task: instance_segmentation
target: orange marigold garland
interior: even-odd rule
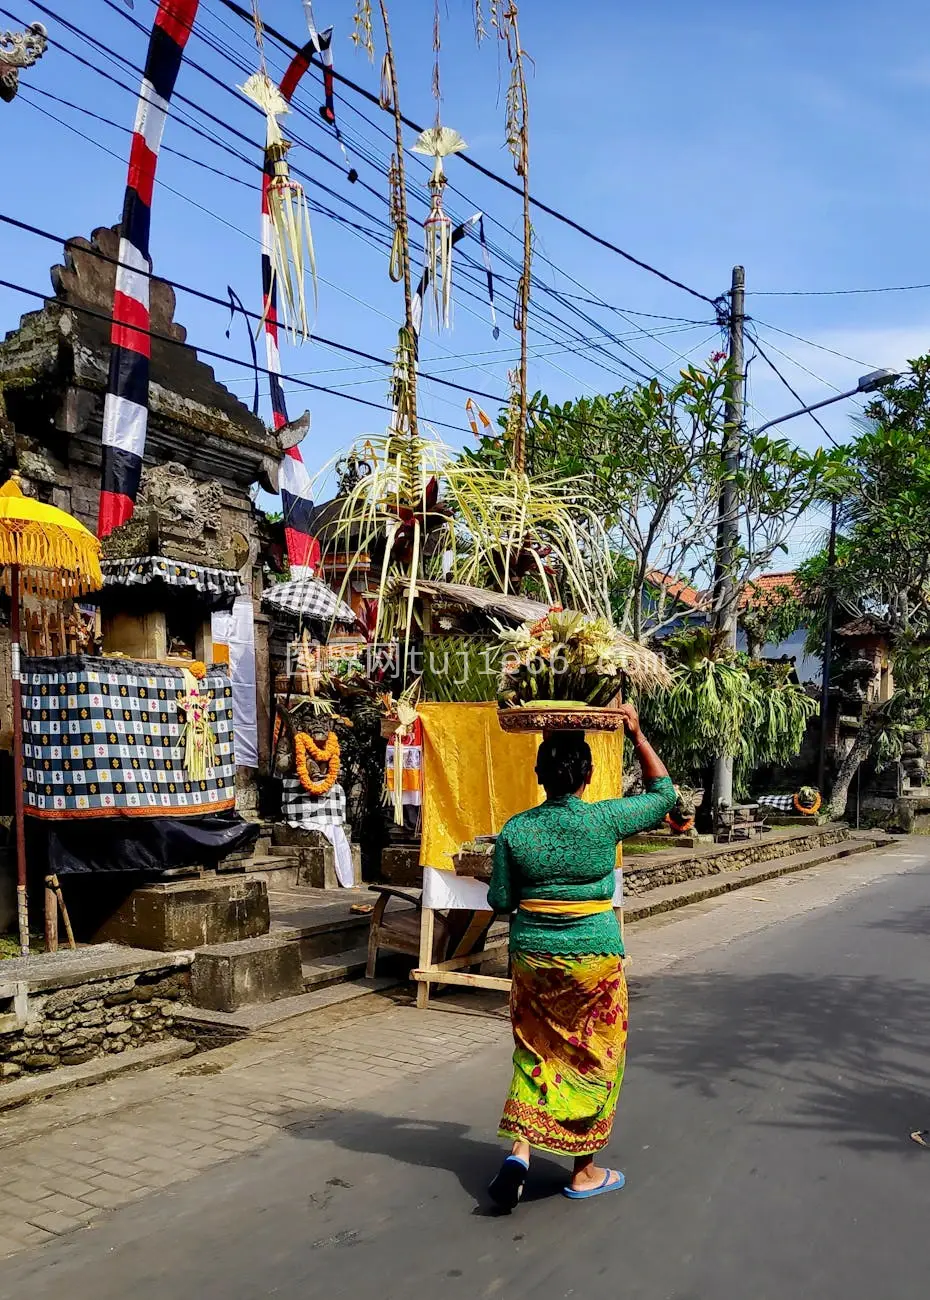
[[[795,809],[799,814],[812,816],[818,813],[822,805],[822,797],[819,791],[815,791],[812,787],[805,787],[793,796],[793,804]],[[808,804],[801,803],[801,794],[810,799],[813,795],[813,801]]]
[[[683,834],[689,831],[694,827],[695,821],[694,817],[690,816],[678,821],[670,814],[666,814],[665,821],[673,832],[677,834]]]
[[[308,733],[299,732],[295,734],[295,761],[297,774],[303,788],[310,794],[316,797],[322,796],[329,792],[338,780],[341,765],[339,740],[334,732],[329,733],[324,746],[320,747]],[[327,763],[327,774],[319,779],[311,777],[308,769],[307,760],[308,752],[318,764]]]

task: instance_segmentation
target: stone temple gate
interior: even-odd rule
[[[225,387],[186,341],[186,331],[175,321],[176,293],[156,277],[151,284],[152,343],[149,427],[141,488],[135,517],[108,537],[105,549],[106,584],[96,625],[96,649],[157,662],[185,655],[211,661],[211,613],[245,597],[252,601],[256,667],[257,767],[267,763],[270,731],[267,621],[261,610],[260,512],[252,506],[254,484],[275,492],[282,447],[277,436]],[[16,470],[26,492],[68,511],[94,531],[97,518],[103,412],[110,349],[109,332],[118,245],[117,229],[103,228],[67,242],[62,263],[51,268],[52,294],[0,342],[0,469],[3,479]],[[92,648],[76,644],[63,620],[42,626],[43,612],[26,610],[27,626],[47,634],[43,653],[67,654]],[[0,627],[0,751],[10,748],[9,633]],[[255,806],[256,767],[240,768],[237,774],[237,803],[246,812]]]

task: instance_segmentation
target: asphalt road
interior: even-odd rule
[[[265,1149],[114,1214],[102,1224],[0,1265],[0,1295],[25,1300],[57,1294],[69,1300],[236,1300],[265,1296],[365,1300],[586,1296],[651,1300],[914,1300],[930,1295],[930,1153],[908,1140],[910,1129],[930,1125],[930,843],[914,868],[839,899],[836,905],[786,920],[634,983],[630,1061],[610,1158],[628,1177],[624,1191],[582,1204],[558,1196],[563,1173],[549,1158],[536,1160],[527,1200],[512,1217],[489,1215],[482,1191],[500,1156],[493,1133],[508,1075],[506,1054],[489,1050],[459,1068],[430,1071],[414,1088],[378,1094],[377,1109],[306,1121]]]

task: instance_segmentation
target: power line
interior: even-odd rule
[[[246,70],[241,61],[237,63],[233,55],[210,34],[201,29],[195,29],[198,36],[214,50],[243,70]],[[541,281],[538,276],[533,275],[532,279],[543,291],[552,295],[564,306],[569,306],[565,302],[561,292]],[[648,360],[614,335],[611,341],[625,350],[642,364],[647,366],[651,364]],[[377,158],[373,159],[369,148],[366,142],[364,155],[367,161],[383,174],[387,176],[388,166]],[[540,252],[537,256],[583,290],[587,288]],[[408,185],[428,210],[430,202],[429,196],[421,186],[417,187],[415,182],[410,182],[408,176]],[[391,135],[377,124],[363,114],[359,113],[365,123],[372,127],[386,138],[393,147],[393,139]],[[620,360],[619,364],[639,379],[646,380],[651,377],[627,362]],[[522,270],[521,266],[516,263],[512,256],[498,249],[498,255],[504,257],[506,261],[518,271]],[[601,298],[600,305],[616,312],[630,324],[637,324],[624,315],[622,309],[613,308]],[[472,206],[471,200],[452,184],[448,186],[450,191],[457,194]],[[428,170],[429,164],[417,155],[410,153],[412,160]],[[642,333],[657,342],[661,342],[656,335],[643,327],[637,326]],[[508,230],[503,224],[491,214],[487,214],[489,221],[503,230]],[[661,344],[678,360],[684,360],[683,355],[677,352],[666,344]],[[587,324],[594,325],[593,321],[583,313],[574,310]],[[600,347],[602,354],[612,360],[617,361],[605,347]],[[480,268],[467,254],[463,254],[464,258],[480,272]],[[311,119],[315,125],[322,128],[322,124],[316,116],[312,115]],[[116,8],[116,0],[104,0],[112,8]],[[294,107],[301,111],[295,97]],[[537,303],[537,313],[541,310]],[[303,110],[304,117],[309,115]],[[228,24],[223,24],[228,28]]]
[[[750,336],[758,353],[803,409],[807,405],[799,394],[781,372],[765,351],[760,342],[757,335],[754,331]],[[808,411],[806,412],[834,446],[840,449],[840,445],[829,432],[814,412]]]
[[[767,339],[767,345],[770,347],[782,357],[793,365],[818,382],[833,389],[833,391],[838,393],[842,391],[840,387],[824,377],[818,374],[799,361],[793,356],[780,348],[769,339]]]
[[[590,337],[586,337],[578,327],[564,320],[554,313],[543,308],[539,308],[536,315],[557,325],[560,330],[567,330],[570,337],[574,338],[579,345],[575,347],[565,346],[564,350],[577,353],[583,351],[589,353],[593,350],[598,351],[613,363],[622,365],[624,369],[630,372],[638,379],[647,380],[652,377],[621,359],[616,357],[601,343],[597,342]],[[48,14],[54,16],[70,31],[96,48],[113,62],[118,60],[120,64],[132,70],[137,74],[141,71],[120,55],[115,55],[108,49],[93,37],[61,18],[46,6],[40,4],[39,8]],[[356,234],[363,235],[369,240],[379,239],[375,232],[350,221],[343,216],[332,211],[321,204],[311,201],[314,209],[329,217],[339,221]],[[241,162],[260,170],[259,164],[253,162],[213,137],[202,131],[179,114],[176,119],[188,129],[192,130],[203,138],[223,149]],[[178,96],[208,119],[230,131],[240,139],[247,143],[250,149],[254,147],[254,142],[247,136],[205,109],[199,104],[182,96]],[[616,335],[604,329],[600,322],[596,322],[591,318],[582,313],[574,312],[579,315],[590,325],[595,329],[603,330],[603,337],[628,351],[645,365],[652,364],[632,349]],[[135,96],[135,92],[133,88],[126,85],[110,74],[90,63],[75,52],[66,46],[61,46],[81,63],[92,71],[106,78],[119,88]],[[332,196],[338,201],[363,214],[367,219],[380,224],[379,219],[365,210],[352,203],[341,195],[330,189],[312,177],[306,177],[310,182]],[[244,235],[245,233],[231,223],[222,218],[215,212],[202,206],[185,194],[181,194],[170,186],[165,187],[200,209],[221,220],[233,229]],[[578,377],[574,376],[550,359],[549,352],[540,352],[539,357],[549,365],[565,374],[577,382],[582,382]],[[74,127],[67,123],[62,123],[82,138],[102,148],[112,156],[116,156],[112,150],[108,150],[100,142],[85,135]],[[234,90],[205,70],[199,69],[199,65],[193,65],[209,77],[212,82],[219,85],[238,100]],[[534,323],[534,332],[538,333],[541,337],[551,343],[565,344],[566,340],[555,338],[545,332]],[[198,159],[193,159],[177,150],[169,150],[178,154],[194,165],[209,166]],[[616,371],[612,370],[594,357],[589,355],[588,360],[593,363],[598,365],[616,376]],[[239,184],[243,183],[239,177],[234,177],[227,173],[219,172],[219,169],[210,169]],[[561,295],[542,282],[540,287],[554,295],[558,300],[562,301]],[[477,264],[466,258],[466,262],[475,268],[476,272],[481,275],[481,268]],[[142,31],[146,33],[147,29],[133,19],[129,19]],[[678,359],[685,359],[683,355],[674,351],[674,349],[669,349]],[[486,397],[490,400],[502,400],[489,394],[478,394]],[[467,289],[462,290],[470,297],[479,296]],[[467,277],[473,284],[477,282],[474,275]],[[372,190],[370,186],[365,186],[369,191],[377,195],[378,191]],[[649,334],[656,341],[661,342],[657,335]],[[116,123],[109,123],[119,129],[124,130]],[[308,146],[314,153],[319,154],[319,150],[313,150],[312,146]],[[39,106],[34,104],[38,111],[42,111]],[[302,174],[295,168],[295,174]],[[635,326],[637,322],[627,322]],[[109,5],[111,0],[105,0]],[[116,12],[121,13],[118,7]],[[335,286],[338,290],[341,286]],[[364,304],[370,307],[372,304]],[[223,50],[218,51],[225,54]],[[602,305],[609,307],[606,303]],[[121,16],[130,17],[124,14]],[[662,346],[669,346],[663,343]],[[512,263],[512,259],[507,258]],[[648,330],[643,332],[648,334]],[[479,366],[483,370],[485,367]],[[117,7],[111,4],[111,7]]]
[[[715,300],[630,253],[617,245],[587,229],[572,218],[531,195],[530,202],[541,211],[649,273],[716,308],[717,304]],[[523,196],[519,186],[485,166],[467,154],[461,154],[462,162],[515,194]],[[349,88],[383,111],[378,97],[334,69],[335,80]],[[300,47],[268,24],[263,24],[264,33],[292,52],[298,52]],[[252,24],[252,14],[233,0],[218,1],[243,20]],[[425,129],[407,116],[401,115],[405,126],[419,134]],[[318,68],[322,67],[315,56],[311,61]]]
[[[347,344],[337,342],[320,335],[314,335],[315,340],[322,345],[362,358],[369,362],[390,367],[394,364],[392,360],[375,355]],[[423,378],[460,391],[472,396],[481,397],[504,406],[508,399],[502,395],[485,392],[423,371]],[[68,242],[66,238],[0,212],[0,222],[63,246]],[[229,301],[192,286],[163,277],[156,277],[171,287],[228,310]],[[113,265],[132,269],[129,265],[96,249],[87,249],[90,253]],[[264,318],[258,313],[243,309],[245,316],[260,323]]]
[[[267,368],[233,356],[176,339],[160,332],[134,325],[134,332],[145,335],[154,340],[180,347],[189,347],[200,355],[254,370],[269,376],[271,371]],[[384,403],[380,403],[303,380],[282,372],[278,377],[294,384],[299,388],[316,391],[374,409],[391,412],[393,408]],[[115,321],[112,314],[99,311],[82,304],[68,302],[60,304],[67,310],[74,311],[111,324]],[[48,294],[8,280],[0,279],[0,287],[48,302]],[[428,423],[442,426],[463,434],[470,432],[458,426],[440,421],[433,420]]]
[[[142,71],[121,55],[116,55],[95,38],[62,18],[46,6],[39,4],[39,8],[48,15],[56,17],[67,29],[105,55],[111,61],[125,67],[140,76]],[[292,167],[293,174],[302,177],[340,202],[388,229],[387,223],[376,217],[296,167]],[[177,92],[175,99],[184,102],[215,124],[228,130],[232,134],[247,143],[251,149],[255,143],[246,135],[207,110],[203,106]],[[560,328],[567,331],[586,348],[591,348],[581,330],[547,309],[538,306],[535,315],[551,322]],[[259,163],[254,163],[226,145],[189,123],[184,117],[178,114],[177,119],[183,126],[194,131],[203,138],[223,149],[248,166],[260,167]],[[104,77],[118,87],[135,97],[136,93],[133,88],[127,86],[108,73],[88,61],[67,46],[63,45],[61,47],[80,63],[92,71]],[[622,359],[616,357],[602,345],[598,345],[596,349],[615,364],[621,365],[638,379],[647,380],[651,377]],[[369,239],[374,238],[374,234],[338,215],[317,203],[314,209],[325,215],[340,221],[354,231],[366,235]],[[239,102],[239,98],[234,90],[204,70],[194,61],[188,58],[188,65],[202,72]],[[295,136],[295,143],[301,144],[315,154],[335,166],[340,166],[318,150]],[[563,341],[543,332],[535,321],[531,327],[544,339],[550,342],[558,342]],[[605,332],[605,337],[624,347],[645,364],[650,364],[626,345],[620,344],[615,335]],[[562,367],[550,360],[546,363],[578,382],[583,383],[578,377],[573,375]],[[592,356],[588,360],[620,378],[616,371],[604,365]],[[466,256],[465,262],[474,268],[479,277],[483,274],[483,269]],[[74,127],[68,127],[84,139],[99,145],[98,141],[92,140]],[[558,294],[547,285],[540,283],[540,287],[558,298]],[[378,192],[363,182],[363,187],[380,199]],[[209,214],[216,216],[232,229],[239,229],[213,212]],[[15,21],[23,21],[5,10],[0,9]],[[193,200],[189,200],[202,211],[209,211]],[[476,294],[469,290],[464,290],[469,297],[478,298]],[[469,279],[472,284],[477,282],[474,273]],[[169,186],[164,186],[173,193],[179,194]],[[130,17],[117,8],[121,16]],[[133,19],[129,19],[138,27],[141,26]],[[111,153],[105,146],[99,146]],[[297,108],[306,116],[306,112]],[[574,352],[578,349],[566,349]],[[515,264],[508,257],[510,264]],[[147,30],[142,26],[141,31]],[[179,196],[187,199],[186,195]],[[585,318],[592,324],[589,318]]]
[[[261,164],[245,157],[213,137],[204,132],[181,116],[177,116],[177,121],[187,129],[191,130],[212,144],[223,149],[245,165],[261,172]],[[135,98],[138,93],[131,87],[127,86],[102,69],[91,63],[65,45],[61,45],[60,48],[69,54],[85,67],[110,81],[116,86],[130,94]],[[373,221],[378,222],[378,218],[359,207],[299,169],[292,167],[294,174],[299,175],[321,189]],[[238,227],[227,221],[216,213],[204,208],[193,199],[161,181],[156,182],[161,185],[172,193],[220,220],[225,224],[245,237],[258,242],[254,237],[248,235]],[[311,200],[315,209],[325,215],[330,217],[355,230],[365,234],[369,239],[378,237],[371,231],[367,231],[338,214]],[[254,143],[251,139],[213,115],[192,101],[186,101],[218,125],[225,126],[234,134],[254,148]],[[67,123],[61,122],[84,140],[102,149],[114,157],[121,157],[97,140],[86,135]],[[74,27],[70,29],[92,44],[100,48],[101,52],[107,53],[104,47],[93,38],[81,33]],[[242,183],[239,178],[227,173],[220,172],[228,179],[235,182]],[[14,21],[22,21],[4,9],[0,8],[0,13],[4,13]],[[106,119],[101,119],[118,129],[123,130],[120,124],[112,122]],[[127,63],[128,67],[138,74],[140,70]],[[206,165],[195,159],[188,159],[197,165]],[[168,151],[178,153],[179,151],[173,150],[168,146],[164,146]],[[52,115],[46,114],[56,121],[60,120]],[[38,105],[32,104],[39,111],[43,111]],[[333,286],[339,290],[341,286]],[[387,224],[385,221],[383,225],[387,228]],[[323,283],[330,283],[324,279]],[[370,303],[365,305],[370,307]],[[476,296],[472,294],[468,296]]]
[[[497,359],[499,364],[514,365],[519,358],[519,354],[513,352],[514,345],[499,348],[479,350],[471,352],[457,352],[449,358],[468,363],[448,367],[442,372],[446,374],[456,371],[470,369],[475,362],[474,358],[484,358]],[[372,365],[363,362],[355,365],[322,369],[294,370],[292,374],[301,375],[355,373],[362,370],[373,369]],[[529,354],[537,359],[546,360],[550,354],[557,355],[566,352],[580,352],[581,348],[570,348],[560,344],[550,349],[540,349]],[[698,328],[692,324],[668,328],[667,333],[683,333]],[[236,376],[220,381],[224,383],[242,383],[249,382],[246,377]],[[691,352],[696,351],[710,340],[705,338],[692,347]],[[588,346],[596,345],[592,339]],[[432,364],[436,362],[434,357]]]
[[[134,331],[157,341],[179,347],[189,347],[200,356],[205,356],[267,375],[273,374],[268,368],[237,357],[192,343],[188,340],[183,341],[157,331],[139,326],[133,326]],[[378,403],[354,394],[316,384],[281,371],[277,377],[292,384],[301,389],[309,390],[344,399],[369,408],[393,413],[393,407],[384,403]],[[63,310],[76,312],[112,325],[114,321],[113,315],[79,303],[61,302]],[[49,301],[49,294],[5,279],[0,279],[0,288],[5,288],[45,302]],[[450,429],[462,435],[472,432],[443,421],[429,419],[428,424]],[[584,427],[599,429],[603,426],[599,421],[586,420],[578,422]],[[110,262],[120,263],[97,250],[84,249],[92,252]],[[423,376],[428,382],[442,382],[434,376]],[[535,408],[529,408],[533,414],[537,413]]]
[[[835,349],[791,332],[767,322],[762,321],[753,316],[755,323],[775,332],[791,338],[806,345],[845,360],[849,361],[858,366],[869,368],[871,363],[850,356]]]
[[[39,87],[28,85],[19,87],[19,93],[25,92],[29,95],[38,95],[78,112],[100,123],[131,137],[134,133],[132,129],[105,117],[83,106],[57,96]],[[216,175],[253,190],[254,186],[248,181],[217,168],[174,147],[162,144],[161,149],[165,152],[180,158]],[[52,120],[61,121],[51,114]],[[190,125],[182,121],[181,125]]]
[[[127,68],[139,75],[142,71],[121,55],[116,55],[94,37],[62,18],[47,6],[40,4],[39,8],[48,15],[56,17],[67,29],[100,51],[111,61]],[[588,344],[582,331],[576,326],[566,321],[555,313],[537,304],[535,316],[551,322],[561,329],[566,330],[590,352],[592,345]],[[312,184],[350,208],[364,215],[368,219],[384,225],[387,230],[387,223],[376,217],[299,169],[292,167],[294,174],[305,178]],[[213,50],[230,61],[242,72],[248,72],[248,65],[236,60],[226,48],[218,43],[213,35],[201,28],[197,27],[193,30],[197,36]],[[615,366],[620,365],[638,380],[648,381],[652,376],[621,358],[615,356],[604,344],[595,345],[595,349]],[[175,99],[184,102],[218,125],[224,126],[234,134],[254,148],[250,138],[221,120],[197,103],[177,92]],[[534,282],[545,292],[549,294],[592,327],[603,329],[602,325],[566,303],[559,292],[534,276]],[[186,59],[187,64],[232,96],[238,103],[242,102],[234,89],[199,64],[188,55]],[[631,355],[643,365],[650,367],[652,363],[616,335],[604,330],[604,337]],[[148,29],[129,15],[112,0],[103,0],[107,5],[141,32],[147,35]],[[294,142],[307,148],[314,154],[341,171],[341,166],[313,146],[295,135]],[[351,228],[371,238],[372,232],[356,226],[326,209],[321,205],[317,205],[316,210],[327,216],[341,220]],[[476,284],[483,274],[483,268],[463,252],[463,261],[475,271],[469,278],[471,283]],[[67,47],[63,46],[65,50],[94,71],[98,71],[118,86],[132,94],[133,90],[82,59]],[[365,144],[363,155],[370,164],[383,174],[387,175],[387,166],[371,156],[369,148]],[[294,100],[292,106],[296,111],[322,129],[322,124],[314,114],[310,114]],[[656,335],[642,327],[638,327],[647,336],[658,342],[680,360],[686,359],[660,340]],[[547,364],[584,386],[584,381],[550,360]],[[595,357],[589,355],[588,360],[618,378],[623,378],[610,366],[606,366]],[[543,338],[551,342],[559,341],[544,333],[534,320],[530,327]],[[213,137],[192,127],[180,114],[177,119],[184,125],[196,130],[199,135],[213,143]],[[548,258],[542,257],[545,261],[581,288],[586,287],[550,262]],[[499,249],[498,254],[510,265],[519,269],[512,256]],[[362,120],[382,134],[388,134],[377,124],[361,114]],[[234,157],[255,166],[229,147],[216,142]],[[382,197],[377,190],[361,181],[363,188],[377,197],[381,201]],[[429,200],[421,186],[417,196],[427,208]],[[487,214],[489,220],[505,231],[505,226],[490,214]],[[469,297],[478,297],[473,292],[465,290]],[[457,193],[461,194],[453,185],[449,187]],[[628,320],[628,324],[637,324]],[[418,157],[416,162],[423,162]],[[609,309],[609,304],[602,304]]]
[[[472,396],[482,397],[501,406],[506,405],[508,399],[504,396],[488,393],[424,371],[421,376],[424,380],[457,390]],[[0,222],[63,246],[68,242],[65,238],[4,213],[0,213]],[[394,362],[357,348],[315,335],[315,341],[334,350],[363,358],[367,362],[390,367]],[[300,386],[335,396],[344,396],[377,409],[390,410],[389,406],[373,403],[344,392],[304,381],[294,374],[282,373],[281,378]],[[152,277],[161,280],[172,288],[228,310],[229,302],[205,291],[165,277]],[[265,374],[271,373],[267,368],[201,347],[196,347],[200,353]],[[88,248],[84,251],[116,267],[127,265],[98,249]],[[47,300],[49,295],[39,293],[24,286],[0,281],[6,287]],[[65,304],[68,306],[112,323],[113,317],[83,306]],[[177,343],[178,341],[150,330],[142,332],[162,341]],[[261,321],[260,314],[245,309],[244,314],[250,319]],[[459,426],[445,424],[459,432],[467,432]]]
[[[156,183],[173,194],[247,238],[257,243],[257,237],[249,235],[211,209],[206,208],[187,194],[170,186],[160,178]],[[557,340],[552,336],[536,330],[542,337],[557,345],[551,352],[579,354],[590,348],[600,346],[596,341],[580,338],[579,346],[571,347],[561,340]],[[332,218],[357,233],[366,234],[369,239],[378,238],[377,232],[366,231],[356,223],[350,222],[339,214],[335,213],[319,204],[313,203],[314,209]],[[110,149],[100,141],[88,136],[69,123],[61,119],[61,124],[87,142],[94,145],[118,160],[122,161],[121,155]],[[565,371],[552,360],[550,352],[535,349],[530,353],[535,358],[544,360],[550,366],[574,378],[569,372]],[[370,310],[377,311],[371,304],[355,297],[341,286],[333,284],[321,276],[322,281]],[[32,104],[33,108],[59,123],[59,119],[48,113],[37,104]],[[323,346],[334,346],[338,349],[340,345],[332,345],[317,334],[313,340]],[[476,368],[491,373],[485,365],[476,362]],[[226,173],[218,173],[233,181],[239,179]],[[478,295],[468,290],[464,290],[471,297],[477,299]],[[112,126],[119,125],[101,117],[101,120]],[[227,300],[216,300],[221,302],[224,308],[229,306]],[[478,395],[474,389],[468,389],[474,395]],[[432,377],[428,374],[424,374],[425,380]],[[451,349],[443,348],[443,350],[451,353]],[[495,401],[490,395],[482,394]],[[388,242],[382,241],[386,248]],[[385,364],[379,360],[376,364]],[[182,120],[182,125],[188,124]]]
[[[241,59],[237,60],[229,50],[217,42],[213,35],[201,27],[195,27],[194,32],[201,40],[217,53],[232,63],[243,72],[247,72],[249,65],[244,63]],[[356,141],[353,147],[362,155],[369,164],[385,178],[388,174],[388,164],[375,156],[366,142],[360,142]],[[647,380],[651,377],[622,359],[614,356],[605,346],[601,345],[597,350],[615,365],[619,364],[638,379]],[[557,324],[562,328],[574,331],[576,337],[580,340],[583,336],[582,331],[562,319],[553,312],[548,311],[537,303],[535,315],[540,316]],[[298,94],[291,100],[291,107],[298,113],[309,120],[317,127],[321,129],[326,129],[316,114],[310,113],[300,105]],[[430,203],[430,198],[423,186],[418,186],[408,177],[408,188],[412,193],[423,205],[425,210],[429,211]],[[235,95],[234,91],[224,83],[220,81],[188,56],[188,64],[217,84],[228,93]],[[622,342],[605,330],[604,334],[607,339],[628,352],[647,367],[650,363],[626,344]],[[532,278],[540,289],[556,298],[564,307],[565,305],[558,291],[547,285],[536,276]],[[479,277],[483,274],[483,268],[463,250],[462,260],[476,271]],[[363,121],[368,125],[372,127],[390,141],[392,137],[377,124],[363,114],[359,113]],[[505,253],[502,249],[496,248],[497,255],[504,259],[508,264],[518,270],[521,269],[510,254]],[[457,194],[467,202],[470,208],[474,206],[469,198],[454,186],[450,184],[448,189]],[[109,7],[113,8],[124,17],[129,17],[116,6],[116,0],[103,0]],[[506,231],[506,227],[491,214],[486,214],[489,221]],[[574,309],[569,308],[582,318],[586,324],[594,325],[590,318]],[[428,169],[429,165],[416,155],[411,154],[413,160]],[[133,24],[142,31],[146,30],[137,20],[129,19]],[[381,200],[382,196],[369,186],[365,187]],[[307,145],[295,135],[295,143]],[[564,371],[569,377],[581,382],[576,376]],[[606,367],[601,367],[615,375],[616,371]],[[598,364],[594,358],[588,359]],[[494,244],[488,245],[494,250]],[[543,258],[547,263],[549,259]],[[297,49],[296,44],[292,49]],[[535,323],[531,328],[536,328]]]
[[[808,290],[752,291],[754,296],[787,297],[842,296],[893,293],[930,289],[930,284],[926,283],[917,284],[826,290]]]

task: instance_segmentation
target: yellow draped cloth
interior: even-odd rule
[[[537,733],[515,734],[502,731],[497,720],[497,706],[492,703],[423,703],[417,708],[423,727],[423,794],[421,864],[453,871],[452,857],[466,841],[478,835],[496,834],[510,817],[540,803],[545,796],[535,778],[535,756],[542,737]],[[593,779],[584,796],[588,801],[620,797],[622,790],[623,733],[588,733],[594,765]]]

